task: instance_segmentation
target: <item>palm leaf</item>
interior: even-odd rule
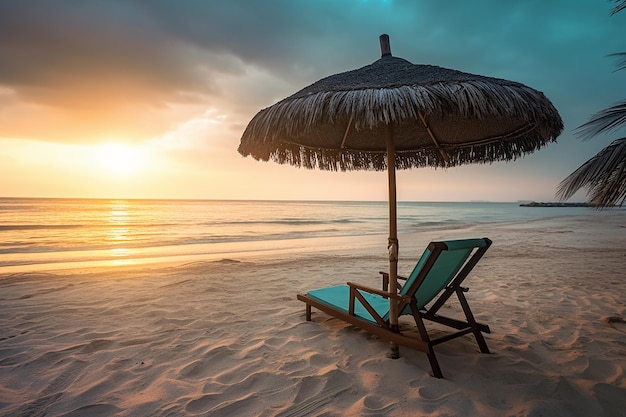
[[[561,200],[565,200],[569,198],[582,188],[587,188],[590,202],[600,208],[623,204],[626,199],[626,138],[621,138],[613,142],[582,165],[559,184],[556,196]]]
[[[611,15],[613,15],[626,8],[626,0],[615,0],[615,4],[616,2],[617,4],[611,11]]]
[[[621,52],[623,53],[617,53],[611,54],[608,56],[612,56],[620,58],[619,59],[618,63],[617,61],[617,66],[616,71],[624,69],[626,69],[626,52]]]
[[[618,103],[593,115],[590,120],[577,128],[576,131],[583,139],[588,139],[601,133],[605,133],[613,131],[626,124],[626,100]]]
[[[615,141],[587,161],[560,183],[557,190],[557,197],[561,200],[565,200],[571,197],[581,188],[587,188],[589,200],[599,208],[610,207],[618,204],[623,205],[626,199],[626,137]],[[601,133],[611,132],[626,124],[626,101],[622,101],[593,115],[590,120],[576,129],[577,133],[584,139],[588,139]],[[617,70],[626,69],[626,52],[610,54],[619,58]],[[626,8],[626,0],[614,0],[616,5],[611,11],[611,16]]]

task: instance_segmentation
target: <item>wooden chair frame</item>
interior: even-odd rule
[[[449,248],[445,242],[431,242],[428,247],[430,254],[417,276],[405,293],[407,295],[393,294],[388,291],[389,274],[381,271],[383,284],[381,290],[348,281],[349,291],[349,305],[348,312],[343,311],[305,295],[298,294],[297,299],[306,303],[306,320],[311,322],[311,308],[313,307],[331,316],[338,318],[388,341],[396,343],[397,345],[421,351],[427,354],[434,376],[440,378],[444,377],[433,348],[434,346],[470,333],[474,335],[481,352],[490,353],[482,333],[492,333],[487,325],[477,323],[464,294],[469,289],[460,286],[493,242],[484,237],[485,246],[480,247],[472,254],[430,307],[419,309],[415,295],[442,253]],[[380,316],[363,295],[363,293],[375,294],[387,299],[391,298],[398,303],[398,311],[401,316],[408,306],[417,328],[420,339],[406,335],[390,326],[389,321]],[[453,294],[457,296],[465,316],[465,320],[443,316],[437,313]],[[428,320],[453,328],[455,332],[433,339],[432,340],[423,321]],[[376,324],[355,315],[355,300],[360,302],[374,319]]]

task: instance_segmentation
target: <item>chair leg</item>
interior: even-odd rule
[[[311,321],[311,305],[307,303],[306,306],[306,311],[305,309],[306,315],[306,321]]]
[[[422,341],[428,344],[428,352],[426,352],[433,374],[437,378],[443,378],[443,375],[428,334],[426,327],[423,321],[415,300],[413,299],[410,305],[415,322]]]
[[[479,330],[474,330],[474,335],[476,339],[482,353],[490,354],[490,351],[482,334]]]
[[[482,353],[490,353],[489,349],[483,336],[472,313],[468,303],[461,289],[457,289],[457,294],[461,305],[464,312],[469,325],[473,329],[472,332],[474,335]]]
[[[432,346],[429,346],[429,351],[427,354],[433,373],[433,376],[437,378],[443,378],[443,375],[437,359],[433,350]]]
[[[416,320],[416,322],[419,321],[418,328],[421,337],[424,342],[428,343],[428,350],[427,355],[433,374],[437,378],[443,378],[443,375],[432,345],[430,343],[430,339],[428,335],[424,324],[422,320]]]

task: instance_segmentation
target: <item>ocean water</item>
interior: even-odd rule
[[[298,247],[294,243],[312,239],[349,237],[388,234],[388,207],[386,202],[265,201],[161,200],[56,199],[0,198],[0,273],[72,267],[136,263],[171,257],[197,259],[236,252],[256,252]],[[551,217],[590,214],[594,209],[576,207],[560,208],[521,207],[516,203],[467,202],[463,203],[437,202],[399,202],[398,207],[398,234],[432,229],[500,222],[512,222]]]

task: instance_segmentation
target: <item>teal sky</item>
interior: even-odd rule
[[[0,196],[46,197],[386,200],[386,175],[378,172],[329,173],[305,170],[242,158],[237,152],[241,134],[256,112],[325,76],[369,65],[380,57],[378,35],[389,33],[393,54],[415,63],[431,64],[472,73],[518,81],[545,93],[561,114],[566,127],[558,142],[518,161],[440,170],[416,169],[398,173],[398,199],[406,201],[529,200],[552,201],[559,182],[616,137],[609,135],[582,142],[572,132],[594,113],[624,98],[626,71],[614,72],[616,61],[607,55],[625,50],[626,13],[609,16],[613,3],[605,0],[438,1],[434,0],[412,1],[321,0],[311,1],[178,1],[152,0],[54,1],[0,1]],[[582,193],[573,200],[584,200]]]

